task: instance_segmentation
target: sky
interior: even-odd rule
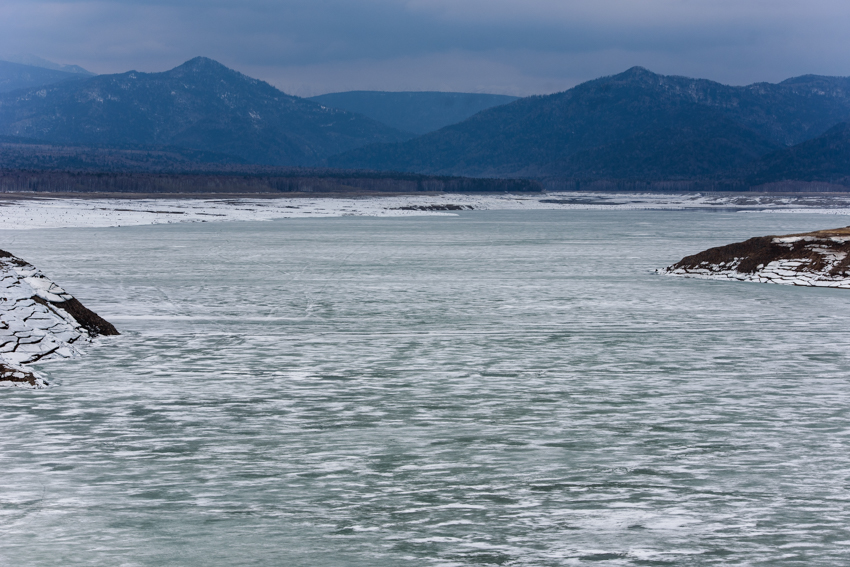
[[[289,94],[304,96],[351,90],[431,90],[498,93],[522,96],[563,91],[581,82],[640,65],[658,73],[700,77],[738,85],[762,81],[774,82],[807,73],[850,76],[850,2],[843,0],[270,0],[1,0],[0,5],[0,57],[29,54],[60,63],[80,65],[96,73],[164,71],[198,55],[210,57],[245,74],[267,81]]]

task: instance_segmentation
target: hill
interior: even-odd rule
[[[446,126],[460,122],[481,111],[517,100],[514,96],[472,93],[438,92],[394,92],[372,91],[350,91],[317,96],[309,98],[323,105],[358,113],[388,125],[399,130],[419,135],[434,131]]]
[[[0,60],[0,94],[16,90],[40,87],[64,81],[82,79],[89,76],[81,73],[49,69],[37,66],[22,64]]]
[[[331,155],[372,143],[403,141],[408,135],[360,115],[325,107],[315,102],[287,95],[266,83],[243,75],[209,59],[198,57],[169,71],[158,73],[131,72],[113,75],[102,75],[82,80],[0,95],[0,135],[30,138],[55,144],[86,145],[109,147],[177,147],[229,155],[247,162],[281,166],[312,165]]]
[[[850,78],[804,76],[777,84],[761,83],[743,87],[728,86],[706,80],[659,75],[637,67],[618,75],[593,80],[561,93],[530,97],[480,112],[465,121],[402,143],[369,146],[329,158],[328,165],[452,175],[546,177],[626,176],[651,179],[715,175],[739,167],[780,148],[812,139],[850,116]]]

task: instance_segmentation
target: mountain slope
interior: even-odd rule
[[[77,73],[50,69],[0,60],[0,93],[10,92],[15,90],[39,87],[69,80],[77,80],[86,78],[86,75]]]
[[[732,87],[705,80],[657,75],[641,68],[633,68],[619,75],[593,80],[561,93],[527,98],[481,112],[465,121],[401,144],[370,146],[330,158],[329,164],[335,166],[483,176],[580,176],[589,171],[630,171],[630,175],[647,176],[696,173],[693,167],[667,170],[662,162],[643,153],[641,139],[650,139],[658,150],[648,153],[678,162],[711,163],[701,174],[708,174],[735,167],[782,146],[794,144],[816,136],[838,122],[850,118],[850,79],[808,76],[776,84],[758,84],[745,87]],[[615,150],[619,144],[633,148],[624,155]],[[705,132],[710,132],[711,143],[706,143]],[[664,139],[677,141],[665,145]],[[668,150],[680,155],[671,157]]]
[[[473,93],[439,92],[393,92],[371,91],[350,91],[317,96],[309,98],[323,105],[358,113],[376,120],[399,130],[421,135],[464,120],[483,110],[508,103],[518,99],[514,96]]]
[[[822,135],[792,147],[780,150],[767,155],[752,165],[749,180],[753,185],[788,180],[839,183],[850,185],[850,123],[846,122],[837,125]]]
[[[0,96],[0,135],[20,136],[61,144],[81,144],[120,147],[145,146],[173,146],[232,155],[249,162],[273,165],[311,165],[330,155],[371,143],[401,141],[409,136],[361,115],[323,107],[315,102],[287,95],[264,82],[247,77],[212,60],[199,57],[169,71],[158,73],[131,72],[115,75],[103,75],[84,80]]]
[[[613,143],[587,150],[583,150],[539,169],[538,176],[559,177],[568,172],[571,177],[587,179],[636,179],[659,180],[691,179],[711,177],[719,172],[746,166],[766,153],[777,149],[778,145],[748,129],[722,117],[713,116],[711,112],[691,112],[676,126],[641,133]]]

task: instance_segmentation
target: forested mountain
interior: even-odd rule
[[[39,87],[69,80],[76,80],[83,79],[92,75],[52,69],[0,60],[0,93],[9,92],[15,90]]]
[[[715,175],[741,167],[773,151],[814,138],[841,121],[850,119],[850,78],[804,76],[776,84],[760,83],[739,88],[705,80],[659,75],[637,67],[618,75],[594,80],[558,94],[529,97],[481,112],[464,121],[406,142],[369,146],[329,158],[330,166],[477,176],[678,178]]]
[[[439,92],[394,92],[372,91],[351,91],[314,96],[310,99],[324,105],[362,114],[402,131],[420,135],[460,122],[483,110],[508,103],[518,99],[514,96],[473,93]]]
[[[747,179],[754,185],[787,180],[828,182],[850,185],[850,123],[844,122],[835,126],[819,137],[766,155],[750,167],[751,172]]]
[[[405,140],[408,135],[358,114],[325,107],[315,102],[285,94],[267,83],[247,77],[212,60],[199,57],[169,71],[158,73],[131,72],[114,75],[102,75],[82,80],[0,95],[0,135],[24,137],[59,144],[80,144],[107,147],[178,147],[230,155],[248,162],[275,165],[312,165],[329,156],[371,143]]]
[[[848,127],[835,125],[850,121],[850,78],[803,76],[776,84],[761,83],[737,88],[705,80],[657,75],[641,68],[585,83],[562,93],[530,97],[486,109],[458,123],[410,140],[409,134],[362,115],[282,93],[267,83],[247,77],[206,58],[196,58],[170,71],[99,76],[0,94],[0,131],[5,167],[23,169],[137,171],[207,170],[211,165],[325,166],[444,175],[590,180],[595,179],[647,180],[722,179],[756,184],[789,179],[850,182]],[[387,101],[387,112],[403,119],[407,107],[412,122],[439,114],[435,109],[448,93],[373,93],[358,99],[365,105]]]

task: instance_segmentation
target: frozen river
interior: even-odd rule
[[[846,217],[798,214],[631,210],[464,211],[455,217],[345,218],[2,231],[0,248],[25,258],[124,333],[90,348],[84,358],[40,366],[54,387],[42,391],[0,390],[0,524],[0,564],[36,566],[221,566],[714,565],[839,565],[850,555],[850,299],[848,291],[669,278],[653,272],[699,250],[759,235],[800,232],[846,225]]]

